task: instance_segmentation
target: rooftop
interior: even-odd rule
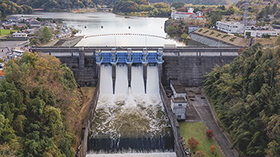
[[[178,97],[176,98],[172,97],[172,101],[175,103],[187,103],[187,99],[183,97]]]

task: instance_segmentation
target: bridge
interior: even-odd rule
[[[113,48],[115,51],[122,52],[127,51],[129,48],[131,51],[138,52],[142,52],[144,47],[148,52],[152,51],[157,52],[160,47],[164,53],[164,56],[189,56],[187,55],[194,56],[225,56],[236,56],[238,55],[238,51],[241,47],[183,47],[185,46],[179,47],[169,47],[151,46],[147,47],[141,46],[120,46],[116,47],[98,46],[93,46],[91,47],[32,47],[30,50],[33,52],[40,52],[52,54],[53,53],[71,53],[73,56],[73,53],[77,53],[81,52],[88,53],[93,53],[97,56],[100,52],[111,52]]]
[[[92,35],[84,36],[84,38],[96,37],[105,36],[142,36],[153,37],[165,39],[169,39],[166,37],[155,35],[150,34],[136,33],[112,33],[110,34],[100,34]]]

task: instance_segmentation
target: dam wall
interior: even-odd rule
[[[98,74],[99,72],[96,64],[96,60],[95,56],[89,56],[85,55],[84,60],[80,58],[84,58],[82,57],[76,56],[57,56],[55,57],[59,58],[62,63],[66,63],[67,67],[69,67],[73,73],[77,83],[78,83],[79,86],[96,86],[97,84],[98,78]]]
[[[229,56],[224,55],[208,56],[184,56],[178,55],[176,56],[163,56],[164,63],[159,66],[159,71],[160,79],[163,85],[168,85],[170,79],[177,79],[185,86],[203,86],[202,81],[206,78],[206,74],[212,71],[216,64],[220,66],[231,63],[236,56],[235,55]],[[96,62],[95,56],[88,56],[84,55],[84,62],[80,60],[83,57],[75,56],[57,56],[62,63],[66,63],[67,66],[72,70],[77,83],[81,86],[96,86],[98,81],[98,75],[99,71],[97,67]],[[145,71],[145,65],[144,68],[144,75],[146,74]]]
[[[180,81],[184,86],[192,86],[194,87],[203,86],[203,82],[202,81],[206,78],[206,74],[212,71],[216,64],[220,66],[231,63],[234,59],[237,56],[165,56],[163,57],[164,63],[163,65],[162,63],[162,73],[161,82],[165,85],[169,85],[169,80],[176,79]]]

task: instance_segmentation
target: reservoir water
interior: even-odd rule
[[[127,18],[122,16],[118,16],[112,13],[108,13],[94,12],[78,14],[73,13],[61,12],[36,12],[30,15],[26,14],[19,14],[15,16],[30,17],[39,17],[45,19],[59,19],[63,21],[68,27],[72,27],[80,31],[75,36],[96,36],[82,39],[76,46],[141,46],[164,46],[164,44],[175,44],[178,46],[184,46],[185,44],[181,42],[177,41],[173,39],[163,39],[167,37],[167,35],[164,31],[164,22],[168,19],[166,18],[138,17],[131,17]],[[149,35],[158,36],[158,37],[145,36],[129,35],[115,35],[120,33],[133,34],[145,34]],[[186,41],[186,45],[200,46],[201,44],[191,40]]]

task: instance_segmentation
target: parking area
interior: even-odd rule
[[[3,59],[8,55],[9,54],[7,54],[9,50],[8,49],[10,49],[10,50],[16,48],[16,47],[20,47],[24,46],[27,42],[28,41],[0,41],[0,58]]]

